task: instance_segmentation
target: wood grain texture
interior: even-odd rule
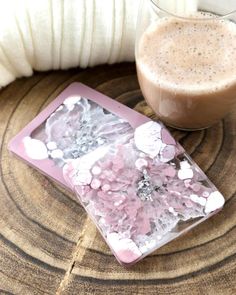
[[[31,77],[18,80],[0,92],[0,155],[1,159],[0,174],[0,294],[65,294],[94,295],[165,294],[221,294],[225,295],[236,294],[236,109],[221,122],[207,130],[190,133],[171,130],[178,139],[226,197],[226,204],[223,211],[184,236],[158,250],[130,269],[125,269],[118,264],[95,228],[74,196],[9,154],[6,148],[9,140],[66,87],[73,81],[82,82],[123,103],[155,119],[153,112],[144,102],[137,81],[134,64],[122,64],[113,66],[105,66],[82,70],[73,70],[61,72],[38,73]]]

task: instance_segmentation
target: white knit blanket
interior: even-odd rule
[[[134,58],[134,51],[135,31],[139,2],[138,0],[25,0],[0,0],[0,87],[7,85],[17,77],[28,76],[32,74],[34,70],[44,71],[52,69],[67,69],[71,67],[85,67],[105,63],[113,63],[123,61],[132,61]]]

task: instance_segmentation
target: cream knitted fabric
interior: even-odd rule
[[[0,0],[0,87],[7,85],[17,77],[31,75],[34,70],[44,71],[51,69],[65,69],[78,66],[83,67],[92,66],[104,63],[113,63],[123,61],[130,61],[134,59],[134,47],[136,20],[138,11],[139,1],[135,0],[19,0]]]

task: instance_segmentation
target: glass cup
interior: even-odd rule
[[[147,102],[157,115],[161,121],[170,126],[185,130],[197,130],[207,128],[220,120],[236,106],[236,4],[235,0],[175,0],[142,0],[138,18],[135,54],[138,79],[142,92]]]

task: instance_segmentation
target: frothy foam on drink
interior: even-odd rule
[[[150,26],[143,35],[137,53],[137,63],[140,71],[149,79],[154,83],[163,88],[171,89],[177,92],[213,92],[227,88],[236,83],[236,24],[228,20],[218,20],[214,14],[198,12],[192,19],[178,19],[173,17],[163,18]]]

